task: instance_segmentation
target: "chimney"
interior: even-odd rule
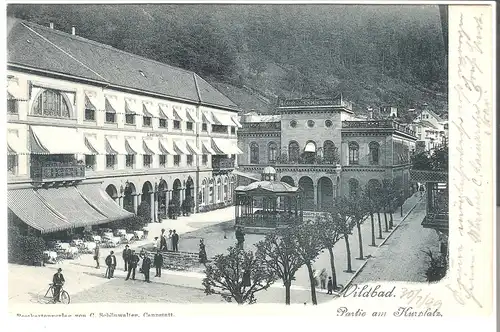
[[[72,26],[72,35],[76,35],[76,27],[74,26]]]
[[[49,22],[49,27],[50,29],[54,29],[54,23],[53,22]]]

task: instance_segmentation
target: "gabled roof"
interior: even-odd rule
[[[425,120],[422,120],[416,123],[416,124],[421,126],[424,127],[429,127],[434,129],[438,129],[437,127],[430,122]]]
[[[432,116],[439,122],[443,121],[443,119],[437,114],[433,111],[429,109],[424,110],[426,111]]]
[[[12,18],[7,18],[8,35],[7,39],[8,51],[7,60],[9,65],[20,65],[57,74],[64,74],[83,79],[91,80],[117,87],[133,89],[191,102],[237,110],[237,106],[233,102],[195,73],[113,48],[113,47],[32,23]]]

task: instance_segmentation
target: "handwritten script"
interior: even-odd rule
[[[451,181],[459,196],[453,203],[454,210],[458,213],[457,220],[452,220],[450,228],[458,227],[458,254],[451,257],[451,270],[456,274],[447,287],[457,302],[463,305],[471,301],[481,308],[483,304],[478,298],[475,287],[478,283],[476,269],[476,265],[483,252],[481,252],[482,236],[482,222],[483,218],[482,207],[485,197],[485,190],[488,184],[483,178],[484,168],[491,165],[483,165],[483,132],[490,137],[492,131],[490,103],[489,99],[492,92],[486,75],[489,75],[491,59],[485,48],[485,41],[488,31],[485,27],[483,14],[479,13],[461,12],[458,24],[458,44],[456,52],[450,52],[453,56],[457,55],[458,59],[449,59],[458,63],[457,73],[450,73],[450,77],[453,81],[453,90],[458,102],[457,109],[450,109],[450,113],[454,113],[458,115],[453,117],[452,126],[457,134],[451,138],[456,143],[450,148],[456,151],[450,151],[454,158],[451,165]]]

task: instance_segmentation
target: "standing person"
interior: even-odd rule
[[[243,249],[244,239],[244,234],[241,228],[242,227],[238,227],[235,232],[235,236],[237,241],[237,247],[241,249]]]
[[[163,229],[161,230],[160,243],[160,250],[162,251],[166,251],[167,249],[167,241],[165,233],[165,229]]]
[[[143,256],[142,267],[141,267],[145,277],[145,282],[150,282],[149,277],[151,264],[151,260],[147,254],[145,253]]]
[[[200,263],[205,264],[206,264],[207,260],[207,256],[205,247],[204,240],[202,239],[200,239],[199,250],[199,257]]]
[[[169,233],[167,237],[167,242],[170,243],[172,249],[173,247],[172,232],[172,230],[169,230]]]
[[[155,277],[161,277],[161,270],[163,263],[163,257],[160,252],[160,250],[158,250],[154,257],[154,265],[156,269],[156,272]]]
[[[172,236],[172,240],[173,250],[174,252],[178,252],[178,248],[179,236],[176,232],[176,230],[173,230]]]
[[[420,197],[424,197],[425,187],[423,184],[420,184],[420,188],[419,189],[420,193]]]
[[[333,295],[332,290],[333,292],[333,284],[332,277],[328,277],[327,290],[328,290],[327,294],[332,295]]]
[[[130,250],[128,245],[126,245],[124,251],[123,249],[122,257],[124,261],[124,271],[127,272],[128,268],[128,263],[130,259],[131,254],[131,250]]]
[[[94,255],[93,257],[96,262],[96,269],[99,269],[100,267],[99,261],[100,253],[99,245],[100,244],[96,243],[96,246],[94,250]]]
[[[52,280],[54,291],[53,295],[53,299],[54,303],[56,302],[60,302],[60,293],[61,289],[65,282],[64,276],[62,274],[62,269],[58,267],[58,271],[53,276],[53,280]]]
[[[111,251],[109,255],[106,257],[105,262],[107,266],[106,275],[108,279],[113,278],[114,274],[114,271],[116,267],[116,258],[113,251]]]
[[[325,267],[323,270],[322,268],[320,275],[319,274],[321,289],[326,289],[327,277],[327,273]]]
[[[128,272],[127,276],[125,280],[127,280],[129,279],[131,274],[132,274],[132,280],[135,280],[135,274],[138,262],[139,262],[139,258],[137,254],[136,254],[134,250],[132,250],[131,253],[128,264]]]

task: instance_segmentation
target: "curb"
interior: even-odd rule
[[[416,207],[419,203],[421,201],[417,201],[415,204],[406,214],[397,225],[393,229],[387,236],[377,247],[378,248],[379,248],[385,244],[386,242],[391,236],[399,227],[406,219],[409,215]]]
[[[339,297],[343,294],[345,290],[347,290],[352,282],[363,269],[366,265],[368,263],[369,259],[366,259],[364,263],[360,266],[342,289],[340,292],[333,292],[334,294],[335,295]]]

